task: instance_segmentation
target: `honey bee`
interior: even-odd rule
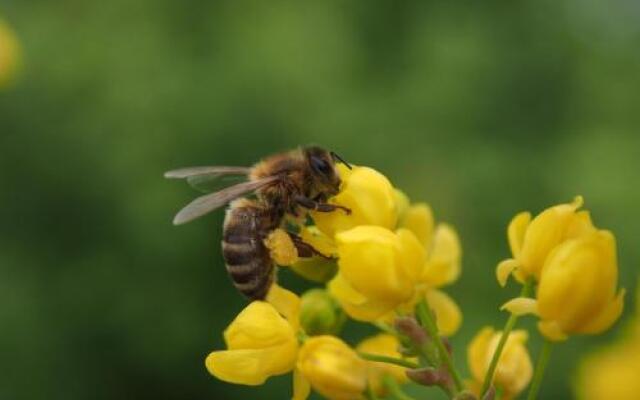
[[[275,264],[265,241],[271,232],[283,226],[287,216],[296,217],[311,210],[322,212],[332,212],[339,209],[350,214],[349,208],[327,203],[328,198],[338,193],[341,182],[335,166],[337,162],[343,162],[348,168],[352,167],[335,153],[316,146],[309,146],[270,156],[251,167],[212,166],[183,168],[166,172],[164,177],[177,179],[214,178],[231,175],[246,176],[248,180],[213,193],[198,197],[178,212],[173,221],[176,226],[191,221],[229,203],[223,226],[222,251],[228,273],[237,289],[248,298],[254,300],[264,299],[275,278]],[[292,232],[287,231],[300,257],[325,256]],[[245,195],[255,195],[246,199]]]

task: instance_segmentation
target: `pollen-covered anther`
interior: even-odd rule
[[[272,260],[277,264],[283,266],[289,266],[297,262],[299,258],[296,247],[288,233],[282,229],[278,228],[271,232],[264,241],[265,246],[269,249]]]

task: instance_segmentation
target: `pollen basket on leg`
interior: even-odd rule
[[[267,237],[264,241],[265,246],[268,248],[272,259],[278,265],[288,266],[293,264],[298,261],[298,253],[296,247],[288,233],[282,229],[278,228],[269,233]]]

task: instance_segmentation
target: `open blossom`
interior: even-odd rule
[[[615,239],[612,232],[601,230],[589,233],[567,241],[555,249],[549,256],[545,264],[538,287],[536,299],[518,298],[510,301],[503,307],[514,313],[519,314],[533,313],[540,317],[538,327],[544,336],[551,340],[564,340],[570,334],[597,334],[606,330],[622,315],[624,290],[617,291],[618,268],[617,263]]]
[[[458,306],[452,298],[443,291],[439,289],[456,281],[460,275],[462,250],[458,236],[455,230],[447,224],[441,223],[436,226],[431,208],[424,202],[405,206],[400,218],[400,226],[413,232],[425,249],[425,263],[416,285],[413,299],[399,308],[401,312],[410,313],[414,308],[420,297],[425,297],[430,307],[435,314],[439,333],[444,336],[450,336],[458,330],[462,322],[462,314]]]
[[[227,329],[224,334],[227,350],[217,351],[212,352],[206,359],[206,366],[210,373],[220,379],[232,383],[250,385],[261,385],[269,377],[290,372],[294,367],[297,355],[298,345],[296,334],[291,326],[275,309],[270,303],[259,301],[254,301],[247,306],[236,318]]]
[[[365,361],[360,358],[353,349],[341,340],[333,336],[315,336],[306,340],[301,348],[297,363],[297,369],[301,375],[297,377],[299,386],[305,386],[305,381],[320,394],[331,400],[352,400],[360,398],[366,388],[367,382],[367,371]],[[305,389],[298,389],[300,396],[304,395]]]
[[[515,277],[522,281],[530,277],[539,280],[545,261],[554,248],[565,241],[595,230],[587,211],[576,211],[583,205],[583,197],[577,196],[572,203],[556,205],[547,209],[532,219],[531,214],[527,212],[519,213],[513,218],[508,227],[508,238],[513,258],[505,260],[498,265],[496,272],[499,283],[504,286],[510,273],[515,273]]]
[[[495,387],[501,390],[503,400],[513,399],[526,388],[532,377],[533,369],[530,357],[526,347],[527,332],[522,329],[511,332],[498,362],[493,381]],[[468,364],[474,379],[467,384],[471,390],[478,394],[494,353],[502,335],[502,331],[496,331],[490,327],[485,327],[475,336],[468,347]]]
[[[381,362],[371,361],[367,361],[367,369],[368,383],[374,392],[379,396],[383,396],[387,394],[382,381],[383,376],[389,376],[395,380],[398,384],[403,384],[409,381],[406,373],[406,368],[396,365]],[[358,351],[366,353],[391,357],[398,358],[402,357],[398,350],[400,344],[398,340],[395,336],[388,334],[377,334],[377,335],[369,337],[359,343],[357,347]]]
[[[338,300],[349,316],[355,319],[365,321],[373,321],[381,317],[403,303],[411,299],[414,293],[415,284],[421,274],[425,261],[425,251],[413,234],[404,228],[396,232],[377,226],[360,226],[336,235],[339,258],[339,273],[329,284],[329,290]]]
[[[293,370],[297,359],[298,351],[298,341],[297,337],[298,327],[299,299],[292,293],[274,284],[266,301],[253,301],[243,310],[239,314],[224,332],[224,337],[227,349],[210,353],[205,362],[208,371],[219,379],[232,383],[248,385],[259,385],[272,376],[284,374]]]
[[[379,185],[376,190],[383,191],[386,195],[373,197],[386,198],[393,194],[395,206],[385,210],[397,210],[398,224],[391,229],[387,226],[375,225],[359,225],[335,234],[335,254],[338,258],[339,272],[329,284],[330,293],[337,298],[349,316],[360,321],[392,320],[396,312],[411,313],[420,296],[425,297],[434,311],[441,334],[448,335],[454,333],[460,326],[462,315],[457,305],[448,295],[437,289],[456,280],[460,273],[461,250],[459,240],[455,230],[446,224],[435,225],[431,209],[425,203],[411,204],[406,196],[396,189],[389,191],[387,185]]]

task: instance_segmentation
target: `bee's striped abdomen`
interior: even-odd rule
[[[275,226],[265,209],[256,202],[246,199],[241,199],[232,203],[226,214],[223,233],[222,248],[227,270],[236,288],[250,299],[264,299],[274,279],[274,271],[275,265],[271,259],[269,251],[264,244],[263,239]]]

